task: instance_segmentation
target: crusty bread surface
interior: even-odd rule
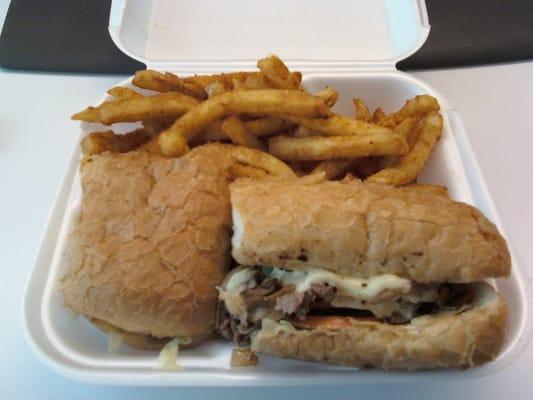
[[[252,180],[241,178],[230,185],[234,232],[232,240],[232,255],[237,262],[243,265],[273,266],[292,269],[322,268],[345,276],[368,277],[386,273],[398,275],[420,283],[441,282],[469,282],[508,275],[510,271],[510,256],[506,242],[497,229],[480,211],[469,205],[451,200],[447,197],[424,192],[356,181],[311,183],[302,178],[285,180],[273,179]]]
[[[473,305],[470,309],[446,312],[418,317],[412,320],[409,324],[399,325],[353,319],[350,327],[337,330],[318,328],[311,330],[296,330],[272,321],[263,322],[263,328],[252,336],[251,345],[253,351],[288,358],[365,368],[421,370],[443,368],[466,368],[479,365],[494,359],[501,350],[505,335],[505,323],[507,316],[507,307],[502,298],[486,283],[475,283],[476,291],[476,298]]]
[[[193,150],[185,156],[178,159],[167,159],[141,151],[119,154],[106,153],[85,158],[81,164],[81,178],[83,197],[76,227],[70,238],[71,267],[61,281],[65,305],[80,314],[101,320],[133,334],[148,335],[158,338],[181,336],[207,337],[213,330],[217,298],[216,286],[220,284],[229,266],[229,240],[231,225],[229,195],[226,172],[232,162],[220,146],[206,145]]]

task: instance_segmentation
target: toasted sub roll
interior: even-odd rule
[[[264,179],[259,181],[241,179],[230,185],[234,230],[232,242],[232,255],[237,262],[243,265],[271,266],[300,270],[312,267],[325,269],[341,275],[357,277],[369,277],[385,273],[407,278],[420,283],[443,282],[465,283],[492,277],[509,276],[511,263],[507,244],[495,226],[476,208],[432,193],[392,187],[386,185],[362,183],[357,181],[309,183],[301,179],[283,180]]]
[[[421,370],[443,368],[467,368],[479,365],[494,359],[501,349],[505,334],[505,323],[507,316],[507,308],[503,299],[486,283],[479,282],[474,284],[475,298],[467,309],[448,311],[418,317],[403,325],[392,325],[387,323],[349,318],[349,326],[340,325],[336,330],[329,326],[319,326],[312,329],[302,329],[270,320],[264,320],[261,329],[251,336],[251,347],[253,351],[283,357],[317,362],[365,368]]]

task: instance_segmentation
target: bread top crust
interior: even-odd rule
[[[119,154],[106,153],[85,158],[81,164],[81,177],[83,192],[81,208],[76,227],[70,238],[70,250],[71,265],[62,282],[65,305],[78,313],[103,320],[129,332],[158,337],[195,336],[212,332],[217,300],[216,287],[222,280],[229,266],[229,239],[231,223],[227,171],[231,162],[222,148],[215,145],[207,145],[196,148],[180,159],[167,159],[141,151]]]
[[[388,272],[420,283],[441,282],[470,282],[492,277],[507,276],[510,272],[511,262],[506,242],[495,226],[476,208],[435,194],[378,184],[362,183],[358,181],[309,183],[306,179],[281,180],[267,179],[258,180],[240,179],[230,185],[234,230],[232,255],[242,265],[274,266],[292,269],[322,268],[345,276],[369,277]]]

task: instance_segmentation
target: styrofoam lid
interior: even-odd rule
[[[113,40],[123,52],[153,68],[158,66],[167,68],[200,70],[213,68],[220,69],[253,66],[257,59],[271,53],[277,54],[288,63],[301,69],[332,68],[348,68],[355,65],[380,66],[384,65],[393,66],[400,60],[415,52],[425,41],[429,31],[424,0],[194,0],[113,0],[109,28]]]

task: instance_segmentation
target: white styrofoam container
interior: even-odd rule
[[[112,5],[109,30],[114,41],[123,51],[154,69],[173,71],[181,75],[255,69],[256,59],[275,52],[292,68],[304,72],[303,84],[311,93],[330,85],[338,90],[340,98],[334,110],[348,115],[352,114],[351,98],[358,97],[365,99],[371,108],[382,106],[386,112],[398,109],[406,99],[427,92],[439,99],[445,123],[443,135],[419,181],[445,185],[454,199],[474,204],[505,232],[493,204],[458,114],[440,94],[418,79],[396,70],[395,63],[415,52],[425,42],[429,29],[424,0],[273,0],[267,1],[231,0],[184,0],[177,2],[169,0],[115,0]],[[232,345],[216,339],[195,349],[181,352],[179,360],[184,369],[178,372],[157,370],[157,352],[140,351],[123,346],[117,354],[106,352],[106,337],[83,318],[72,319],[62,304],[58,280],[69,266],[65,250],[66,240],[81,200],[81,191],[77,169],[80,155],[76,147],[61,186],[35,266],[27,288],[24,309],[24,320],[29,341],[45,363],[55,370],[74,379],[105,384],[175,386],[289,385],[406,382],[423,379],[465,379],[492,374],[510,364],[521,353],[530,337],[533,325],[528,318],[528,300],[531,296],[524,270],[513,251],[513,270],[510,278],[494,281],[495,285],[508,301],[510,312],[508,335],[502,352],[495,361],[485,366],[464,371],[407,372],[386,372],[329,366],[262,356],[259,366],[232,370],[229,365]],[[82,124],[80,136],[99,127],[94,124]],[[116,126],[120,131],[129,127]],[[130,85],[129,79],[122,84]]]

